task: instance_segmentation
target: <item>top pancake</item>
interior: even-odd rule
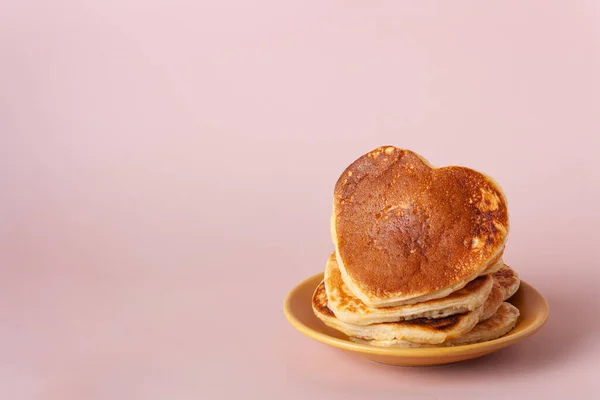
[[[491,178],[468,168],[455,166],[436,169],[417,154],[408,150],[387,146],[374,150],[359,158],[344,171],[335,186],[331,230],[338,263],[342,277],[354,295],[373,308],[409,304],[443,297],[461,288],[487,269],[503,250],[509,229],[506,201],[501,189]]]

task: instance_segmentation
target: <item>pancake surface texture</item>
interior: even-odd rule
[[[349,336],[369,340],[407,340],[414,343],[438,344],[450,339],[459,337],[472,330],[478,322],[482,313],[483,306],[473,311],[437,319],[420,318],[409,321],[383,323],[363,326],[348,324],[337,319],[332,311],[327,306],[328,301],[324,283],[322,282],[316,289],[312,299],[312,305],[315,315],[327,325]]]
[[[504,290],[499,282],[492,278],[493,280],[493,286],[487,299],[484,304],[483,311],[480,321],[484,321],[489,319],[494,316],[494,315],[501,305],[504,299]]]
[[[520,279],[517,273],[513,269],[506,265],[498,271],[492,275],[496,281],[500,284],[503,289],[504,293],[504,301],[508,299],[514,295],[518,289],[520,285]]]
[[[368,307],[350,291],[342,279],[337,263],[336,257],[333,253],[329,258],[326,266],[324,282],[328,300],[328,307],[340,321],[355,325],[365,325],[388,322],[394,322],[419,318],[440,318],[472,311],[485,304],[484,313],[487,309],[488,319],[496,310],[502,301],[503,292],[501,287],[497,284],[496,291],[493,298],[497,303],[489,304],[494,281],[491,275],[481,276],[470,282],[463,288],[442,299],[436,299],[417,304],[392,307],[378,308]]]
[[[502,259],[504,248],[500,253],[489,265],[482,273],[482,275],[492,274],[500,270],[505,265]]]
[[[478,324],[471,331],[460,337],[448,340],[438,345],[433,345],[421,344],[399,339],[381,341],[375,340],[365,340],[361,338],[351,337],[351,340],[358,343],[382,347],[439,347],[464,345],[482,342],[496,339],[510,332],[514,327],[517,321],[519,314],[519,310],[510,303],[504,302],[492,318]]]
[[[359,158],[344,171],[335,185],[331,231],[340,272],[350,291],[367,305],[373,307],[382,307],[421,302],[446,296],[462,287],[489,268],[502,252],[509,229],[506,201],[501,189],[491,178],[465,167],[435,168],[414,152],[386,145],[374,150]]]

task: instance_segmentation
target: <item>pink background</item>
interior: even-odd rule
[[[574,397],[600,390],[599,300],[600,148],[600,5],[597,1],[388,1],[147,1],[20,1],[0,6],[0,237],[0,399],[83,399],[342,398],[435,398]],[[464,164],[490,174],[503,185],[510,202],[512,228],[505,260],[548,297],[552,315],[545,329],[528,341],[481,360],[428,369],[393,368],[355,359],[302,336],[287,323],[282,312],[283,296],[299,281],[321,270],[332,247],[327,229],[333,185],[344,168],[362,153],[385,143],[413,149],[437,165]]]

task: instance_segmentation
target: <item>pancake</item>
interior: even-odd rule
[[[438,345],[433,345],[421,344],[403,340],[388,340],[384,341],[370,340],[366,340],[362,338],[353,337],[349,338],[354,342],[382,347],[400,347],[404,348],[411,347],[443,347],[472,344],[496,339],[510,332],[514,327],[517,321],[519,314],[519,310],[509,303],[504,302],[492,318],[478,324],[471,331],[460,337],[448,340]]]
[[[482,306],[475,310],[466,313],[453,315],[448,317],[436,319],[419,318],[408,321],[382,323],[363,326],[348,324],[336,318],[334,313],[327,306],[327,295],[323,281],[317,288],[313,294],[312,305],[315,315],[327,325],[349,336],[359,337],[368,340],[393,340],[397,339],[406,340],[415,343],[438,344],[450,339],[459,337],[473,329],[478,322],[482,312]]]
[[[440,318],[472,311],[487,303],[495,281],[491,275],[479,277],[469,283],[463,288],[442,299],[436,299],[417,304],[392,307],[378,308],[368,307],[359,299],[352,294],[342,279],[334,253],[329,258],[326,266],[324,281],[328,301],[327,305],[339,320],[348,324],[357,325],[365,325],[388,322],[394,322],[419,318]],[[499,299],[494,309],[487,308],[490,317],[496,310],[502,301],[503,290],[497,283],[497,292],[495,298]]]
[[[494,273],[501,269],[504,265],[502,258],[503,253],[504,251],[504,247],[501,252],[494,260],[490,262],[490,266],[483,271],[481,275],[493,274]]]
[[[494,316],[494,315],[501,305],[504,299],[504,290],[500,283],[492,277],[493,281],[493,285],[489,295],[484,304],[482,315],[479,322],[487,320]]]
[[[513,269],[506,265],[494,274],[493,275],[494,279],[499,282],[503,289],[504,293],[504,300],[508,299],[514,295],[518,289],[520,285],[520,280],[517,273]]]
[[[384,307],[411,304],[444,297],[464,286],[491,266],[503,250],[509,227],[506,200],[500,187],[490,178],[469,168],[455,166],[436,169],[417,154],[408,150],[388,146],[376,149],[359,158],[344,171],[335,186],[331,227],[331,233],[342,278],[352,293],[370,307]]]

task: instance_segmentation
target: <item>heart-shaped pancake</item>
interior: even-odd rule
[[[506,241],[509,227],[506,199],[499,185],[485,175],[468,168],[456,166],[435,168],[415,152],[390,146],[375,149],[359,158],[344,171],[335,185],[331,231],[339,267],[344,281],[354,295],[370,307],[384,307],[415,303],[443,297],[461,288],[482,273],[498,259]]]

